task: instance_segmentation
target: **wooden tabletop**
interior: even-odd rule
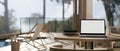
[[[105,38],[83,38],[78,35],[79,36],[66,36],[61,33],[62,34],[56,34],[54,35],[54,39],[59,40],[73,40],[86,41],[119,41],[120,39],[116,38],[109,37]]]

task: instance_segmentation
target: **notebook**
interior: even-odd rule
[[[69,36],[78,36],[79,35],[77,30],[64,30],[64,35]]]

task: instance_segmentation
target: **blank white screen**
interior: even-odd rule
[[[104,20],[81,20],[81,33],[105,33],[105,29]]]

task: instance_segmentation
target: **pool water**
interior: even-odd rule
[[[3,47],[8,45],[10,44],[4,41],[5,40],[0,40],[0,47]]]

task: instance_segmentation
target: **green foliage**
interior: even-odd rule
[[[107,19],[108,20],[110,25],[114,25],[114,21],[118,20],[120,23],[120,0],[102,0],[105,8]]]
[[[73,28],[73,26],[72,21],[73,23],[72,17],[64,20],[56,20],[48,21],[49,22],[44,24],[46,24],[46,28],[48,28],[50,32],[63,32],[63,30],[72,30]],[[29,26],[33,25],[38,22],[44,23],[43,22],[43,18],[44,17],[40,16],[42,18],[37,18],[39,19],[35,18],[38,17],[35,15],[33,16],[29,18],[23,20],[24,24],[25,24]],[[47,20],[46,18],[45,21],[47,21]],[[49,24],[50,21],[50,26]],[[36,16],[36,17],[33,17],[35,16]],[[40,20],[41,20],[41,21],[40,22]]]
[[[4,23],[3,16],[0,16],[0,33],[1,35],[4,31]]]
[[[12,30],[16,28],[14,26],[15,20],[14,15],[13,15],[15,11],[12,9],[10,10],[9,11],[9,25],[11,33],[14,31]],[[5,33],[5,29],[4,28],[5,22],[4,21],[5,17],[4,16],[0,16],[0,34],[1,34]],[[14,27],[14,28],[13,29],[13,27]]]
[[[72,18],[70,18],[66,20],[54,20],[49,22],[51,22],[50,29],[51,32],[63,32],[63,30],[72,30],[73,28],[73,26],[72,21],[73,23]]]
[[[22,19],[24,23],[24,24],[28,25],[31,24],[32,25],[36,23],[41,23],[45,20],[43,20],[43,16],[39,13],[32,13],[29,18]]]
[[[11,9],[10,11],[9,9],[9,18],[10,26],[13,26],[15,22],[15,20],[16,20],[14,15],[15,11],[16,10]]]

